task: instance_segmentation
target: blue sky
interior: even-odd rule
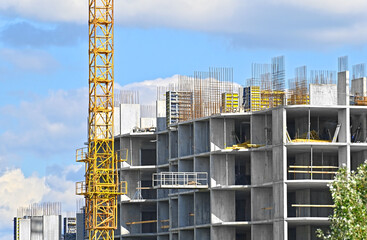
[[[286,55],[286,78],[292,78],[295,67],[307,65],[309,70],[337,70],[337,57],[349,55],[349,65],[366,62],[367,38],[367,16],[364,11],[367,7],[366,1],[358,0],[345,1],[337,0],[306,0],[302,1],[282,0],[275,1],[265,0],[254,1],[246,0],[134,0],[115,0],[115,80],[120,86],[145,88],[149,79],[149,84],[171,80],[176,74],[189,75],[196,71],[206,70],[210,67],[234,67],[234,81],[244,85],[245,79],[251,76],[251,63],[268,63],[273,56]],[[65,212],[75,210],[74,181],[83,180],[83,165],[74,162],[75,149],[82,146],[87,134],[86,116],[88,68],[87,41],[87,1],[63,0],[3,0],[0,9],[0,196],[8,196],[0,204],[0,239],[7,239],[11,233],[11,219],[18,207],[41,201],[62,201]],[[35,191],[26,192],[35,185]]]

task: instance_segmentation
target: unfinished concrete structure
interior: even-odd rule
[[[28,207],[24,208],[19,208],[17,211],[17,217],[14,218],[14,240],[41,240],[45,239],[50,240],[61,240],[62,234],[61,229],[62,225],[61,212],[61,203],[44,203],[42,204],[33,204]]]
[[[157,101],[156,131],[152,132],[134,128],[124,132],[122,126],[115,134],[115,150],[128,150],[128,161],[121,163],[119,170],[120,180],[128,182],[128,193],[119,199],[118,212],[118,228],[115,235],[116,239],[201,240],[233,240],[290,239],[309,240],[316,239],[315,232],[317,228],[328,228],[328,217],[332,212],[332,201],[327,184],[331,182],[338,168],[344,165],[354,171],[367,157],[367,107],[350,105],[352,95],[349,90],[349,71],[338,72],[337,84],[323,83],[316,83],[309,86],[307,100],[302,104],[283,105],[257,111],[229,113],[220,113],[166,125],[164,101]],[[115,123],[124,122],[116,117]],[[135,110],[139,115],[137,106],[132,106]]]
[[[66,240],[76,240],[76,239],[77,225],[76,227],[77,222],[76,217],[64,217],[63,222],[63,239]]]

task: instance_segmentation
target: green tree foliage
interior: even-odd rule
[[[339,170],[335,177],[335,181],[330,184],[330,189],[335,206],[333,215],[330,218],[330,230],[327,234],[318,228],[317,235],[320,239],[337,240],[367,240],[367,160],[365,163],[359,166],[356,172],[350,172],[344,167]]]

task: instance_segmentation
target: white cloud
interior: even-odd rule
[[[272,0],[178,0],[115,0],[115,18],[117,23],[124,26],[149,28],[156,27],[164,27],[193,30],[208,33],[224,35],[233,40],[237,44],[248,47],[295,47],[300,48],[304,47],[337,46],[344,44],[364,44],[367,40],[367,16],[365,12],[367,5],[366,0],[352,0],[348,1],[336,0],[280,0],[276,1]],[[39,20],[46,21],[68,22],[87,23],[87,1],[63,0],[3,0],[0,8],[5,12],[14,12],[19,15]]]
[[[88,1],[72,0],[11,0],[2,0],[0,7],[5,13],[10,10],[16,14],[25,17],[32,18],[44,21],[52,21],[75,22],[80,22],[85,21],[88,17],[88,13],[87,9],[88,5]]]
[[[59,155],[69,151],[72,154],[77,147],[82,145],[86,138],[87,128],[87,101],[88,103],[87,88],[75,90],[65,91],[64,90],[50,91],[45,97],[34,95],[31,100],[23,101],[19,105],[9,105],[0,107],[1,112],[6,113],[7,117],[0,119],[0,123],[7,129],[0,135],[0,141],[2,145],[0,148],[9,153],[14,152],[20,153],[25,152],[44,158],[48,158],[53,155]],[[72,155],[69,159],[72,160]]]
[[[0,226],[6,225],[7,222],[16,216],[16,209],[19,207],[24,206],[41,201],[44,194],[50,191],[45,184],[45,178],[41,178],[34,175],[27,178],[25,177],[20,169],[16,169],[12,170],[7,170],[0,178],[0,196],[2,196],[2,199],[0,203]]]
[[[309,0],[305,1],[289,0],[278,0],[277,3],[282,4],[289,5],[297,7],[320,11],[325,13],[340,14],[363,14],[367,6],[367,2],[364,0],[352,0],[348,1],[342,0]]]
[[[0,194],[1,198],[0,205],[0,233],[10,231],[12,226],[12,219],[16,216],[18,207],[26,207],[33,203],[50,202],[61,202],[63,212],[71,211],[75,211],[76,203],[76,199],[81,197],[75,196],[75,183],[66,177],[71,172],[78,172],[82,166],[72,165],[61,169],[59,175],[48,175],[44,177],[40,177],[35,174],[26,178],[21,169],[7,169],[0,177]]]
[[[0,178],[0,195],[2,199],[0,203],[0,231],[3,228],[9,228],[11,224],[11,220],[16,216],[16,212],[17,208],[41,201],[43,195],[47,193],[49,190],[45,185],[45,179],[37,177],[36,175],[26,178],[20,169],[16,169],[12,170],[7,170]]]
[[[157,86],[167,87],[170,84],[176,84],[178,80],[179,75],[173,75],[175,76],[164,78],[159,78],[152,80],[147,80],[140,82],[136,82],[121,86],[119,84],[115,84],[116,89],[119,90],[126,90],[139,91],[140,99],[140,103],[142,104],[153,105],[157,99]]]

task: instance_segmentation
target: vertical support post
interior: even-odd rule
[[[310,138],[311,130],[310,131],[311,126],[310,113],[310,108],[308,108],[308,128],[307,139],[310,140],[311,136]]]
[[[311,150],[310,155],[311,153],[311,159],[310,157],[311,161],[311,170],[310,168],[311,172],[311,181],[313,178],[313,148],[311,144]]]

